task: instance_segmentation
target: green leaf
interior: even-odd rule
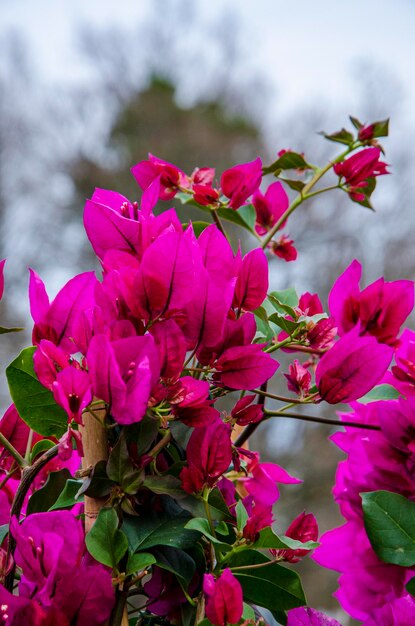
[[[28,502],[27,513],[29,515],[33,513],[44,512],[48,511],[55,503],[64,489],[68,480],[72,477],[67,467],[63,469],[55,472],[50,472],[44,486],[33,493]]]
[[[321,133],[325,138],[331,141],[341,143],[346,145],[350,145],[354,143],[355,139],[353,134],[346,130],[347,129],[342,128],[341,130],[330,134],[327,134],[324,132]]]
[[[369,403],[374,401],[395,399],[399,398],[399,392],[395,388],[390,385],[386,384],[382,384],[375,387],[368,393],[359,400],[359,402],[364,404]]]
[[[18,327],[12,327],[8,328],[6,327],[0,326],[0,335],[5,334],[23,331],[25,329]]]
[[[70,508],[76,504],[83,501],[83,497],[77,497],[78,492],[81,486],[83,481],[81,480],[68,479],[65,486],[63,490],[54,504],[49,509],[49,511]]]
[[[365,195],[365,199],[361,201],[352,199],[355,203],[359,204],[364,207],[369,209],[374,210],[374,209],[370,201],[371,196],[376,186],[376,178],[372,177],[367,179],[367,186],[365,187],[359,188],[359,192],[363,193]]]
[[[243,620],[252,621],[256,621],[256,618],[254,609],[248,604],[244,602],[243,605],[243,611],[242,618]]]
[[[305,187],[305,183],[303,181],[290,179],[279,177],[281,181],[288,185],[287,186],[296,191],[299,192]]]
[[[67,430],[68,417],[66,413],[54,400],[52,392],[41,385],[34,372],[33,357],[36,347],[31,347],[23,350],[19,355],[6,369],[6,374],[12,399],[20,416],[27,425],[37,433],[46,437],[54,436],[59,439]]]
[[[186,524],[186,528],[192,530],[198,531],[204,535],[216,548],[223,552],[229,552],[233,547],[229,544],[221,541],[211,533],[210,525],[207,519],[203,518],[193,518]]]
[[[237,530],[241,532],[244,528],[247,522],[248,518],[249,517],[246,509],[242,502],[242,500],[239,500],[236,505],[235,509],[237,524]]]
[[[349,116],[349,118],[352,123],[357,130],[359,130],[362,126],[363,128],[363,123],[358,120],[358,118],[351,116]]]
[[[138,458],[149,450],[153,444],[158,434],[158,425],[156,420],[146,416],[141,422],[128,426],[124,426],[123,429],[127,443],[134,443],[136,448],[135,454]]]
[[[269,324],[268,319],[268,315],[263,306],[257,308],[254,312],[256,319],[257,328],[257,332],[261,334],[267,341],[271,340],[275,333],[273,331]]]
[[[291,336],[294,331],[298,330],[301,326],[305,326],[305,322],[294,321],[287,319],[283,316],[279,315],[278,313],[274,313],[269,317],[269,321],[275,324]]]
[[[129,555],[126,568],[126,574],[129,575],[137,573],[137,572],[145,569],[151,565],[156,563],[156,558],[151,554],[147,552],[142,552],[138,553]]]
[[[50,449],[56,445],[54,442],[49,439],[43,439],[39,441],[38,441],[33,447],[31,451],[30,458],[32,464],[35,458]]]
[[[189,520],[189,515],[181,515],[174,517],[167,514],[150,514],[137,517],[129,516],[125,516],[122,528],[128,538],[131,551],[146,550],[153,547],[163,545],[184,549],[189,548],[199,539],[200,533],[186,529],[186,525]]]
[[[91,475],[84,480],[77,494],[77,498],[83,494],[93,498],[102,498],[108,496],[116,483],[110,480],[107,475],[106,470],[107,461],[102,460],[97,463],[93,469]]]
[[[277,564],[270,564],[267,556],[255,550],[247,550],[236,555],[228,564],[236,578],[242,584],[244,599],[249,602],[266,608],[273,612],[282,611],[305,605],[306,601],[299,577],[294,571]],[[258,565],[259,564],[268,564],[262,567],[244,570],[232,569],[242,566]]]
[[[215,488],[210,492],[208,501],[211,515],[214,521],[229,520],[233,519],[219,489]],[[204,505],[202,500],[192,495],[189,495],[180,501],[180,506],[191,513],[193,517],[203,517],[205,513]]]
[[[408,582],[405,587],[408,592],[411,596],[415,597],[415,576],[408,581]]]
[[[373,132],[373,136],[374,138],[385,137],[389,135],[389,118],[387,119],[374,122],[373,123],[374,127]]]
[[[270,549],[270,548],[277,549],[299,549],[312,550],[318,547],[320,543],[312,541],[303,542],[284,536],[281,537],[275,534],[271,527],[267,527],[260,531],[258,540],[253,544],[253,548]]]
[[[365,528],[372,546],[379,558],[386,562],[407,567],[415,565],[415,503],[398,494],[387,491],[375,491],[361,494],[363,507]]]
[[[192,222],[182,224],[183,230],[186,230],[190,223],[191,223],[192,226],[196,237],[197,239],[206,227],[207,228],[210,224],[209,222],[201,221],[190,221]]]
[[[181,480],[171,475],[167,475],[165,476],[146,476],[142,486],[157,494],[162,494],[169,495],[176,499],[180,499],[186,497],[186,494],[181,487]]]
[[[292,308],[298,306],[299,298],[297,293],[294,288],[290,288],[283,290],[270,292],[272,293],[269,294],[281,304],[286,305]]]
[[[118,517],[116,511],[111,508],[102,508],[93,526],[85,538],[86,547],[91,555],[99,562],[110,567],[115,568],[128,549],[128,543],[127,538],[122,531],[118,529]]]
[[[153,550],[157,566],[174,574],[179,580],[182,585],[186,588],[192,579],[194,575],[196,568],[195,562],[187,553],[182,550],[175,548],[164,546],[164,547]]]
[[[311,166],[307,163],[302,155],[298,153],[291,151],[287,151],[269,166],[263,168],[263,174],[273,173],[277,170],[304,169],[311,169]]]
[[[4,524],[0,526],[0,545],[2,544],[5,538],[9,531],[9,524]]]
[[[217,214],[220,218],[238,225],[251,232],[252,233],[254,227],[255,221],[255,209],[250,204],[245,207],[241,207],[240,209],[236,210],[229,208],[221,208],[217,210]],[[241,209],[245,209],[245,211],[241,213]]]
[[[237,209],[237,212],[246,224],[251,231],[253,231],[255,227],[256,219],[256,212],[255,207],[251,204],[241,206],[241,207]]]
[[[116,444],[112,450],[107,463],[107,474],[109,479],[119,484],[124,492],[128,494],[135,494],[142,485],[144,477],[144,472],[135,468],[130,458],[124,433],[122,432]]]

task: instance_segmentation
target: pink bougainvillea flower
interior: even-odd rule
[[[190,493],[197,493],[206,485],[212,487],[220,477],[228,468],[232,460],[232,448],[230,436],[231,429],[229,424],[225,424],[218,418],[215,422],[205,427],[197,428],[194,430],[189,440],[186,451],[188,466],[182,469],[180,475],[183,485],[184,490]]]
[[[236,209],[245,204],[250,196],[258,189],[262,179],[262,162],[260,158],[253,160],[255,161],[237,165],[223,172],[221,179],[221,188],[224,195],[230,199],[229,206],[234,209]]]
[[[243,258],[236,282],[233,303],[233,308],[252,312],[260,306],[266,297],[268,289],[268,265],[266,256],[261,248],[257,248],[247,253]]]
[[[258,234],[262,236],[275,225],[285,212],[289,205],[289,198],[281,183],[277,181],[270,185],[263,195],[259,189],[253,194],[252,202],[256,211],[256,222],[255,229]],[[286,225],[286,220],[281,225],[281,229]]]
[[[356,400],[360,398],[371,390],[381,379],[385,373],[393,357],[393,349],[387,345],[378,343],[373,336],[361,337],[359,326],[357,326],[346,334],[327,352],[323,355],[316,369],[316,382],[321,398],[330,404],[334,404]]]
[[[381,150],[375,146],[370,148],[366,148],[356,153],[340,163],[336,163],[333,167],[335,173],[340,177],[344,177],[347,185],[353,188],[363,187],[367,185],[367,179],[381,175],[388,174],[386,170],[387,164],[379,160],[381,154]]]
[[[261,343],[237,347],[231,347],[224,351],[214,365],[215,368],[218,373],[216,377],[221,384],[232,389],[245,390],[250,390],[260,386],[274,375],[280,364],[269,355],[263,352]]]
[[[279,499],[279,491],[277,483],[290,484],[300,484],[302,481],[292,476],[279,465],[272,463],[259,463],[259,457],[258,453],[250,453],[253,458],[249,461],[247,469],[249,476],[245,478],[238,479],[253,498],[256,504],[265,505],[272,505]]]
[[[211,186],[209,185],[193,184],[192,188],[194,193],[193,197],[194,201],[203,206],[217,206],[219,198],[219,191]]]
[[[251,423],[256,423],[262,420],[264,414],[263,410],[263,406],[257,403],[252,404],[256,397],[255,395],[246,395],[237,402],[231,412],[231,416],[239,426],[244,426]]]
[[[255,316],[251,313],[242,314],[238,319],[232,319],[231,312],[225,322],[223,334],[220,341],[215,345],[208,347],[202,344],[197,353],[197,357],[200,363],[204,365],[212,365],[217,358],[227,349],[231,347],[243,346],[251,344],[256,334],[256,325]]]
[[[73,367],[68,367],[57,373],[56,379],[52,384],[52,389],[55,401],[67,412],[68,416],[69,422],[73,420],[82,425],[82,412],[91,402],[93,397],[90,377],[86,371]]]
[[[186,343],[182,332],[176,323],[172,319],[168,319],[155,324],[150,328],[150,332],[154,339],[158,353],[160,366],[160,377],[165,380],[171,383],[177,380],[182,372],[186,354]]]
[[[289,236],[283,233],[278,240],[269,242],[268,247],[274,255],[279,257],[288,262],[296,260],[297,256],[297,249],[293,246],[294,240],[289,238]]]
[[[160,177],[160,186],[159,197],[163,200],[168,200],[173,198],[179,190],[180,187],[189,187],[189,179],[183,171],[174,165],[155,156],[149,153],[148,160],[144,160],[138,163],[131,168],[131,172],[142,190],[146,190],[156,178]]]
[[[300,296],[298,305],[296,308],[298,312],[302,315],[310,317],[320,314],[324,313],[323,307],[318,294],[313,294],[306,292]]]
[[[249,516],[243,531],[243,537],[249,541],[255,542],[258,538],[259,532],[263,529],[271,526],[274,520],[273,518],[272,505],[266,505],[255,502],[254,498],[250,495],[249,495],[242,500]]]
[[[392,368],[392,375],[385,377],[385,382],[389,382],[396,387],[399,391],[405,395],[415,395],[415,332],[408,329],[405,329],[398,341],[395,352],[395,364]]]
[[[339,334],[343,335],[360,322],[360,334],[365,335],[370,334],[376,337],[379,342],[394,345],[401,326],[411,312],[414,306],[414,281],[403,280],[386,283],[382,277],[361,291],[359,286],[362,270],[360,263],[355,259],[340,277],[335,282],[330,292],[328,301],[330,311],[338,327]]]
[[[317,521],[313,514],[307,514],[303,512],[293,520],[285,534],[286,536],[304,543],[310,541],[317,541],[318,537],[318,526]],[[279,557],[289,562],[294,563],[300,561],[302,557],[308,554],[311,550],[304,549],[282,550],[270,549],[270,551],[275,557]]]
[[[149,608],[154,615],[168,616],[172,615],[180,606],[186,602],[186,597],[175,575],[157,566],[152,566],[152,572],[151,579],[144,584],[143,588],[149,599]]]
[[[203,589],[206,601],[205,610],[207,617],[214,626],[225,626],[238,623],[241,618],[243,610],[243,595],[242,588],[239,582],[233,575],[229,568],[225,568],[222,573],[216,580],[212,574],[204,574]]]
[[[111,414],[119,424],[130,424],[140,421],[144,417],[152,389],[159,378],[159,367],[158,356],[153,337],[147,334],[143,336],[132,337],[110,342],[105,335],[97,335],[93,337],[90,343],[87,355],[88,370],[92,384],[94,395],[108,403]]]
[[[73,452],[73,448],[72,441],[75,443],[78,454],[80,457],[84,457],[82,441],[82,437],[80,432],[69,427],[67,432],[63,435],[59,441],[58,455],[61,460],[65,461],[69,460],[72,456]]]
[[[215,168],[204,167],[202,168],[195,168],[190,178],[192,184],[208,185],[212,185],[214,180],[215,174]]]
[[[71,358],[70,354],[55,345],[55,344],[48,340],[45,339],[40,341],[37,349],[34,354],[33,360],[34,364],[34,369],[37,376],[42,385],[52,390],[52,386],[57,376],[58,372],[70,366],[71,364]],[[74,361],[72,367],[76,367],[77,365],[76,361]]]
[[[331,618],[317,610],[307,607],[301,607],[289,610],[286,617],[288,617],[287,626],[342,626],[336,619]]]
[[[364,626],[409,626],[415,623],[415,600],[413,596],[407,594],[399,598],[394,599],[384,604],[381,608],[375,609],[364,623]]]
[[[186,376],[179,379],[176,385],[172,388],[170,397],[169,398],[172,405],[172,413],[187,425],[191,427],[201,427],[217,421],[219,417],[219,412],[212,407],[212,402],[209,398],[210,389],[208,381],[200,381],[190,376]]]
[[[30,270],[29,294],[31,315],[35,323],[33,330],[33,343],[37,344],[43,339],[47,339],[71,354],[78,351],[75,331],[77,320],[87,309],[93,308],[95,302],[94,291],[98,281],[93,271],[78,275],[71,279],[59,292],[50,304],[44,284],[40,278],[34,271]]]
[[[26,423],[21,419],[14,404],[12,404],[6,411],[0,421],[0,432],[13,446],[21,455],[25,455],[30,430]],[[0,469],[7,472],[13,464],[13,459],[5,448],[0,445]],[[34,437],[36,443],[41,437],[35,434]]]
[[[4,292],[4,266],[6,262],[6,259],[4,259],[0,261],[0,301],[2,297]]]
[[[16,541],[15,559],[18,566],[22,568],[22,575],[19,585],[19,601],[29,599],[36,603],[36,607],[30,607],[27,617],[42,615],[40,608],[50,617],[50,611],[54,611],[53,616],[66,616],[66,621],[51,621],[19,622],[23,603],[14,605],[9,597],[13,617],[11,621],[5,623],[14,626],[22,626],[29,623],[41,626],[57,623],[78,626],[100,626],[108,619],[115,601],[110,572],[100,564],[94,562],[86,552],[82,523],[67,511],[50,511],[46,513],[35,513],[27,517],[20,526],[14,517],[11,524],[11,531]]]
[[[294,360],[294,362],[289,365],[289,373],[283,373],[288,382],[287,386],[289,390],[295,392],[301,397],[305,397],[309,393],[311,382],[311,374],[298,360]]]

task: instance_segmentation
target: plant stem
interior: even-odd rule
[[[170,443],[171,439],[171,432],[169,429],[168,431],[163,437],[147,454],[151,456],[156,457],[159,452]]]
[[[45,465],[57,455],[58,451],[58,444],[47,451],[33,463],[33,465],[24,467],[22,473],[21,481],[15,495],[10,513],[10,521],[14,517],[19,519],[22,507],[27,494],[35,478]],[[5,579],[4,585],[6,589],[12,592],[16,565],[14,564]],[[7,557],[6,562],[13,556],[16,544],[14,537],[9,532]]]
[[[18,464],[22,468],[27,467],[28,463],[18,451],[14,447],[0,431],[0,444],[5,448]]]
[[[217,227],[227,240],[229,239],[224,228],[220,219],[216,211],[217,210],[212,210],[211,213],[214,221]]]
[[[263,563],[259,563],[252,565],[230,567],[231,571],[239,571],[256,569],[273,564],[277,563],[280,559],[273,559]]]
[[[311,422],[333,425],[338,426],[346,426],[379,431],[381,430],[380,426],[375,425],[371,424],[365,424],[360,422],[348,421],[342,421],[334,419],[315,416],[278,411],[265,411],[266,419],[273,417],[284,417],[306,421]]]
[[[309,403],[302,400],[278,395],[269,393],[270,392],[265,392],[260,389],[254,389],[253,392],[254,393],[264,396],[268,398],[292,404],[304,404]]]

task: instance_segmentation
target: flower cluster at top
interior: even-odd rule
[[[263,168],[260,158],[225,170],[217,184],[213,168],[198,168],[191,175],[152,155],[131,169],[142,191],[141,203],[131,202],[119,193],[97,188],[85,205],[85,230],[102,267],[101,281],[91,271],[73,277],[50,302],[43,280],[31,269],[29,288],[34,348],[27,348],[6,370],[14,403],[0,422],[1,456],[0,521],[6,525],[0,557],[5,588],[1,588],[0,622],[7,626],[96,625],[120,625],[128,595],[144,597],[131,611],[145,624],[158,615],[170,623],[254,624],[257,618],[250,604],[268,608],[278,620],[291,626],[338,623],[308,607],[298,574],[281,563],[295,564],[317,546],[318,526],[313,514],[299,511],[282,538],[274,533],[274,506],[280,497],[279,485],[302,483],[276,463],[264,462],[246,441],[260,423],[276,415],[284,417],[291,406],[356,402],[384,381],[402,391],[405,400],[357,405],[345,432],[334,437],[350,455],[339,471],[336,493],[348,522],[341,532],[344,553],[332,547],[337,531],[324,537],[316,559],[342,572],[340,600],[345,608],[370,626],[389,612],[412,611],[413,600],[404,587],[410,576],[406,569],[380,563],[365,534],[359,492],[392,486],[394,471],[399,493],[411,496],[410,393],[413,385],[412,336],[400,332],[415,303],[412,281],[385,282],[382,278],[361,290],[361,265],[354,260],[332,287],[326,314],[318,295],[307,292],[298,297],[293,289],[269,292],[267,251],[290,262],[297,254],[288,235],[274,237],[301,203],[320,192],[340,188],[355,202],[367,207],[376,177],[387,173],[376,140],[385,130],[385,122],[359,128],[357,138],[336,134],[326,138],[348,144],[348,149],[323,168],[310,165],[300,154],[282,150],[273,166]],[[177,198],[206,212],[213,221],[182,224],[174,208],[155,213],[155,205]],[[226,237],[225,220],[246,228],[260,245],[245,254]],[[293,358],[284,375],[288,396],[273,395],[266,387],[280,366],[273,356],[280,349]],[[291,202],[281,180],[260,191],[264,173],[294,170],[305,180],[282,179],[299,194]],[[99,423],[101,457],[91,456],[88,428]],[[350,533],[361,536],[368,560],[351,552]],[[311,190],[327,171],[339,179],[328,189]],[[11,594],[16,567],[20,575],[19,596]],[[267,400],[284,403],[277,411],[268,409]],[[3,290],[3,266],[0,262],[0,297]],[[85,517],[86,534],[78,517]],[[367,587],[367,597],[356,596]]]

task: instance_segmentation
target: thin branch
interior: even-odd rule
[[[28,465],[26,461],[23,457],[14,447],[0,431],[0,445],[4,447],[15,460],[21,468],[23,468]]]
[[[370,424],[365,424],[360,422],[348,421],[342,421],[334,419],[308,415],[292,413],[290,412],[266,411],[266,419],[273,417],[284,417],[306,421],[311,422],[333,425],[341,427],[342,426],[356,427],[357,428],[372,430],[381,431],[381,427],[376,425]]]

